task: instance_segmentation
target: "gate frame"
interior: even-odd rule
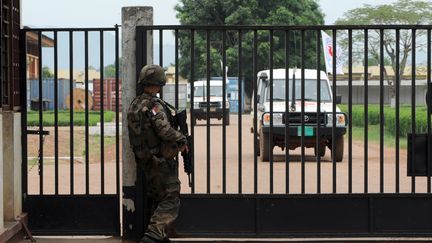
[[[21,94],[22,114],[21,118],[22,134],[22,181],[23,211],[28,213],[28,224],[32,233],[39,235],[105,235],[120,236],[121,229],[120,212],[121,208],[120,199],[120,185],[119,130],[119,29],[119,25],[109,28],[32,28],[20,30],[20,63],[21,67],[26,67],[20,70],[21,84]],[[87,194],[56,194],[28,195],[27,191],[28,181],[28,177],[27,138],[28,134],[36,134],[42,137],[44,133],[42,126],[36,131],[27,130],[27,46],[26,32],[38,32],[40,37],[42,32],[50,32],[54,33],[63,32],[73,33],[78,32],[88,33],[89,32],[111,32],[115,33],[116,85],[116,114],[115,118],[116,126],[116,192],[113,194],[107,194],[102,190],[103,194],[90,194],[87,189]],[[40,58],[39,69],[41,69],[41,62],[42,58]],[[40,82],[42,79],[42,72],[40,72]],[[56,63],[57,56],[53,56]],[[88,124],[86,121],[86,126],[88,129]],[[41,50],[41,44],[38,49]]]
[[[306,194],[233,194],[196,194],[192,188],[192,194],[182,194],[180,213],[176,223],[178,233],[196,237],[338,237],[351,237],[355,236],[370,237],[382,236],[391,237],[399,236],[406,237],[432,236],[432,223],[429,218],[432,213],[432,193],[360,193]],[[340,30],[399,29],[431,29],[432,26],[422,26],[388,25],[366,26],[362,25],[352,26],[214,26],[192,25],[152,25],[136,27],[137,35],[137,74],[140,66],[147,65],[145,55],[147,51],[143,44],[147,39],[147,31],[180,31],[216,30],[221,31],[225,30],[236,31],[246,30],[250,31],[265,30]],[[311,226],[311,222],[317,222],[321,224]],[[322,214],[328,217],[321,219]],[[357,228],[349,227],[357,224]],[[163,48],[160,44],[160,54]]]

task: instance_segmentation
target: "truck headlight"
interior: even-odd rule
[[[345,114],[339,113],[337,113],[336,116],[336,127],[345,127],[346,125],[346,118]],[[333,125],[333,114],[327,114],[327,122],[326,126],[328,127],[332,127]]]
[[[283,114],[281,113],[273,113],[273,125],[283,125]],[[264,113],[262,118],[262,122],[264,126],[265,125],[269,126],[270,124],[270,113]]]
[[[194,102],[193,104],[193,108],[199,108],[199,102]]]

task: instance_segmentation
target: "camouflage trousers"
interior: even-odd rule
[[[153,156],[153,159],[142,165],[146,179],[145,180],[147,197],[153,202],[151,207],[149,223],[145,234],[159,240],[163,240],[168,238],[168,230],[173,224],[178,215],[180,204],[180,200],[179,196],[180,192],[180,182],[178,178],[178,164],[176,160],[169,160]]]

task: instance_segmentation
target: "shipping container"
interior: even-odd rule
[[[43,79],[42,82],[42,97],[43,101],[47,103],[47,110],[54,110],[54,79]],[[29,84],[27,87],[28,89],[28,94],[27,105],[28,109],[38,107],[39,101],[39,80],[28,80]],[[66,110],[67,108],[66,102],[65,100],[68,96],[70,92],[69,89],[70,81],[67,79],[58,79],[58,110]],[[73,81],[73,86],[75,89],[75,81]]]

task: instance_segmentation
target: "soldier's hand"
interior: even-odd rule
[[[185,145],[180,148],[180,152],[184,153],[188,153],[189,151],[189,149],[187,145]]]

